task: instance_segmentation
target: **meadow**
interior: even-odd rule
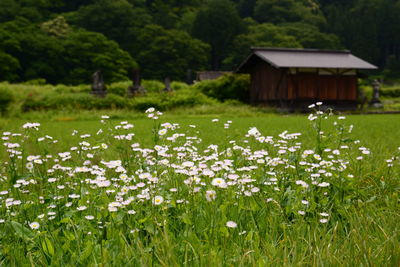
[[[214,114],[191,109],[162,113],[149,108],[145,113],[116,111],[57,113],[30,112],[15,118],[4,118],[0,124],[4,146],[2,150],[0,197],[0,264],[15,266],[206,266],[398,266],[400,262],[399,196],[400,184],[399,115],[343,115],[320,111],[316,105],[313,113],[305,115],[279,115],[232,108],[225,113]]]

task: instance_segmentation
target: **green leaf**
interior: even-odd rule
[[[17,222],[13,221],[11,221],[11,225],[15,231],[17,235],[18,236],[24,240],[33,239],[35,235],[34,234],[33,232],[21,224]]]
[[[51,241],[50,241],[46,236],[42,242],[42,247],[44,252],[49,255],[54,256],[54,248]]]
[[[71,240],[75,240],[75,235],[68,231],[65,231],[63,232],[64,234],[67,239],[73,241]]]
[[[156,229],[154,228],[156,228],[155,224],[149,222],[147,223],[146,223],[144,228],[145,228],[146,231],[153,235],[156,233]]]
[[[253,231],[249,231],[247,235],[246,236],[245,240],[248,241],[249,241],[253,240],[253,236],[254,232]]]
[[[116,218],[116,222],[118,222],[118,223],[123,221],[123,219],[125,215],[125,214],[120,212],[120,213],[117,214]]]
[[[220,232],[223,236],[228,237],[229,236],[229,232],[227,227],[223,226],[221,226],[219,230],[220,230]]]
[[[144,217],[146,218],[141,219],[138,221],[140,225],[141,224],[142,224],[148,220],[148,217]]]
[[[92,254],[93,250],[93,243],[91,242],[87,242],[86,246],[83,251],[79,258],[80,262],[82,262]]]
[[[68,217],[66,217],[62,219],[61,218],[60,223],[70,223],[71,221],[72,220]]]
[[[192,225],[192,222],[188,214],[186,213],[182,214],[181,216],[179,216],[185,224]]]

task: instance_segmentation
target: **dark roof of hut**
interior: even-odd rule
[[[233,72],[223,71],[203,71],[201,72],[197,72],[197,80],[200,81],[207,80],[211,80],[216,79],[226,74],[230,74]]]
[[[277,68],[327,68],[350,69],[377,69],[377,67],[351,54],[351,52],[347,50],[330,50],[308,49],[271,48],[252,47],[252,53],[247,58],[239,67],[237,71],[241,72],[245,66],[251,62],[256,56],[273,66]]]

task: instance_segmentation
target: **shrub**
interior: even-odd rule
[[[161,99],[158,94],[151,94],[141,97],[134,98],[133,107],[135,110],[144,111],[149,108],[152,107],[153,107],[160,110],[165,110],[165,107],[162,102]]]
[[[184,89],[189,89],[190,87],[189,85],[183,82],[173,81],[172,83],[171,81],[171,86],[172,90],[176,91]]]
[[[36,98],[34,97],[27,98],[23,106],[23,111],[36,110],[65,109],[102,109],[125,108],[128,106],[128,101],[126,98],[113,94],[109,94],[103,98],[99,98],[95,96],[85,93],[70,93],[62,94],[50,93]]]
[[[128,99],[119,95],[109,93],[105,98],[96,99],[98,101],[94,101],[94,103],[93,107],[88,109],[96,108],[94,109],[106,109],[125,108],[129,107],[129,103]]]
[[[45,85],[46,83],[46,79],[40,78],[36,79],[34,79],[23,82],[22,84],[31,85]]]
[[[90,92],[91,90],[90,86],[86,84],[79,85],[77,86],[73,86],[61,84],[60,84],[53,87],[53,90],[58,93],[77,93]]]
[[[248,75],[244,74],[236,75],[228,74],[230,75],[225,75],[215,80],[208,80],[196,83],[194,87],[202,92],[206,95],[217,99],[221,101],[224,101],[228,99],[236,99],[242,101],[246,101],[248,98],[248,92],[250,84],[250,80]]]
[[[107,89],[108,93],[109,93],[121,96],[126,96],[128,91],[129,86],[133,85],[132,84],[132,82],[128,81],[124,81],[120,82],[112,83],[111,85],[107,86]]]
[[[214,104],[218,101],[216,101],[208,97],[199,91],[187,89],[180,89],[182,90],[176,92],[172,92],[169,96],[166,101],[166,106],[169,110],[170,109],[178,107],[192,107],[196,105],[210,104]]]
[[[104,109],[119,109],[130,108],[141,111],[145,110],[150,107],[154,107],[160,110],[168,110],[179,107],[192,107],[196,105],[202,105],[206,104],[211,105],[219,102],[207,96],[200,91],[181,82],[171,82],[172,92],[167,93],[162,90],[164,87],[163,83],[156,81],[145,81],[144,85],[147,91],[146,95],[127,98],[127,91],[132,82],[124,81],[110,84],[107,89],[108,94],[103,98],[99,98],[89,93],[91,90],[89,85],[69,86],[60,84],[55,86],[49,85],[37,86],[33,85],[17,84],[0,83],[0,89],[12,92],[15,92],[15,105],[16,109],[24,111],[37,110],[60,110],[64,109],[68,110],[72,109],[81,110]]]
[[[142,85],[148,93],[159,92],[161,92],[165,87],[164,83],[156,80],[143,80],[142,83]]]
[[[8,88],[0,87],[0,110],[1,114],[4,114],[9,108],[11,104],[14,100],[14,96],[12,91]]]
[[[400,97],[400,87],[392,87],[394,88],[389,88],[381,89],[380,91],[380,95],[383,97],[395,98]]]
[[[145,96],[134,98],[133,108],[140,111],[143,111],[151,107],[154,107],[158,109],[163,111],[168,110],[179,107],[192,107],[196,105],[209,104],[214,104],[218,101],[213,100],[202,93],[193,89],[184,89],[168,93],[151,93]]]

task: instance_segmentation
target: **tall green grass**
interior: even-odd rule
[[[180,115],[165,115],[149,110],[145,115],[113,113],[101,123],[91,120],[88,113],[87,120],[65,119],[55,116],[40,121],[41,125],[27,124],[21,129],[22,121],[13,121],[3,126],[3,141],[5,145],[2,152],[0,195],[0,264],[13,266],[36,265],[69,266],[342,266],[398,266],[400,262],[399,201],[400,171],[397,115],[339,117],[318,111],[310,116],[282,116],[258,113],[232,118],[226,114]],[[161,117],[154,121],[146,117]]]

